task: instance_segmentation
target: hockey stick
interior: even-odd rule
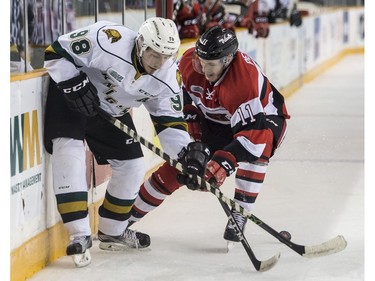
[[[252,251],[251,247],[243,233],[243,232],[234,218],[228,205],[219,199],[218,200],[227,216],[229,221],[234,227],[234,229],[239,239],[248,255],[256,269],[259,271],[265,271],[271,268],[276,264],[277,260],[274,261],[267,264],[262,265],[258,260],[254,259],[254,254]],[[280,256],[280,252],[277,258],[278,260]]]
[[[135,140],[139,142],[147,148],[166,161],[172,166],[181,172],[184,170],[180,162],[171,158],[171,157],[160,149],[149,142],[119,120],[111,115],[100,108],[98,108],[99,114],[119,129],[124,132]],[[240,238],[240,240],[250,259],[252,263],[256,270],[261,272],[266,271],[272,268],[277,263],[280,256],[280,253],[272,257],[267,260],[263,261],[258,260],[255,255],[240,228],[239,228],[226,203],[218,197],[220,202],[223,206],[224,210],[235,229]],[[198,181],[201,186],[207,189],[207,185],[208,185],[205,181],[198,177]],[[213,186],[211,191],[212,193],[214,188]],[[225,209],[224,204],[226,207]]]
[[[253,214],[249,216],[247,215],[248,218],[267,232],[273,236],[281,242],[303,257],[310,258],[324,256],[336,253],[341,251],[345,249],[347,245],[347,242],[343,236],[339,235],[327,241],[320,244],[309,246],[296,244],[286,238],[282,235]]]
[[[345,238],[341,235],[339,235],[327,241],[317,245],[310,246],[300,245],[292,242],[257,217],[246,210],[236,202],[226,197],[222,192],[199,177],[196,177],[199,184],[212,193],[222,202],[230,206],[243,215],[249,218],[253,222],[259,226],[271,235],[290,248],[301,256],[310,258],[333,254],[341,251],[345,249],[347,245]],[[113,117],[108,113],[99,108],[99,112],[101,115],[115,126],[136,140],[162,158],[167,161],[173,166],[182,172],[182,167],[179,162],[171,158],[160,149],[140,136],[134,131],[117,119]],[[276,256],[268,260],[269,261],[276,258]]]
[[[238,225],[233,216],[230,210],[228,205],[219,199],[220,200],[218,200],[227,216],[229,221],[234,227],[234,229],[239,238],[242,245],[257,271],[263,272],[268,270],[275,266],[278,261],[280,257],[280,252],[279,254],[274,256],[269,259],[264,261],[260,261],[257,259],[241,229]]]

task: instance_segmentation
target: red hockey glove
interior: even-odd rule
[[[205,180],[217,187],[220,187],[224,182],[227,176],[230,176],[235,170],[238,165],[236,160],[234,156],[229,152],[222,150],[217,150],[214,154],[211,160],[207,164],[205,175]]]
[[[254,13],[253,19],[249,21],[248,22],[248,30],[250,34],[256,33],[255,36],[257,38],[261,37],[262,38],[267,38],[269,34],[269,28],[268,17],[265,15],[260,15],[256,13]]]
[[[202,132],[200,123],[202,115],[202,114],[198,108],[190,104],[184,106],[183,112],[184,114],[184,118],[188,125],[188,132],[191,137],[197,142],[201,142],[202,136]]]

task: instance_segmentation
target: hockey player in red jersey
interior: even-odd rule
[[[234,200],[247,210],[252,211],[257,197],[261,189],[266,173],[269,161],[285,136],[287,124],[285,120],[290,118],[285,105],[283,96],[271,83],[254,60],[245,53],[238,50],[238,41],[235,34],[230,30],[221,27],[215,26],[204,33],[197,42],[195,47],[188,50],[184,53],[179,63],[179,67],[183,80],[183,88],[186,95],[184,108],[185,119],[188,123],[190,135],[197,141],[201,141],[209,146],[212,156],[206,167],[205,179],[218,187],[222,185],[227,177],[235,172],[235,179]],[[159,185],[155,185],[157,174],[150,180],[145,182],[141,189],[133,207],[131,220],[138,220],[163,202],[164,198],[172,192],[166,181]],[[228,220],[224,234],[226,240],[237,242],[239,239]],[[231,211],[239,226],[244,230],[246,218],[238,212],[232,209]],[[187,185],[191,189],[198,189],[198,186],[191,182]]]

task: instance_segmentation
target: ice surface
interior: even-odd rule
[[[308,259],[300,256],[278,241],[252,222],[248,222],[245,234],[258,259],[266,259],[280,252],[281,257],[277,265],[269,271],[261,273],[255,271],[241,244],[237,244],[230,252],[226,254],[226,242],[222,237],[226,221],[226,217],[216,197],[212,193],[195,192],[182,188],[173,194],[158,208],[132,227],[150,234],[152,241],[151,248],[143,251],[109,252],[100,250],[96,239],[91,250],[92,264],[84,268],[75,268],[70,257],[62,257],[29,279],[33,281],[101,281],[106,280],[157,281],[240,281],[245,280],[258,281],[365,281],[364,264],[364,55],[352,55],[345,58],[286,100],[290,116],[287,138],[270,163],[263,188],[258,198],[254,214],[276,230],[288,230],[292,235],[292,241],[299,244],[312,245],[319,244],[340,234],[346,238],[348,245],[344,251],[330,256]],[[228,197],[232,196],[234,185],[231,177],[221,189]]]

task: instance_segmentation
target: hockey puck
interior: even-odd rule
[[[286,239],[290,241],[291,239],[291,235],[288,231],[282,230],[284,231],[281,231],[278,233]]]

